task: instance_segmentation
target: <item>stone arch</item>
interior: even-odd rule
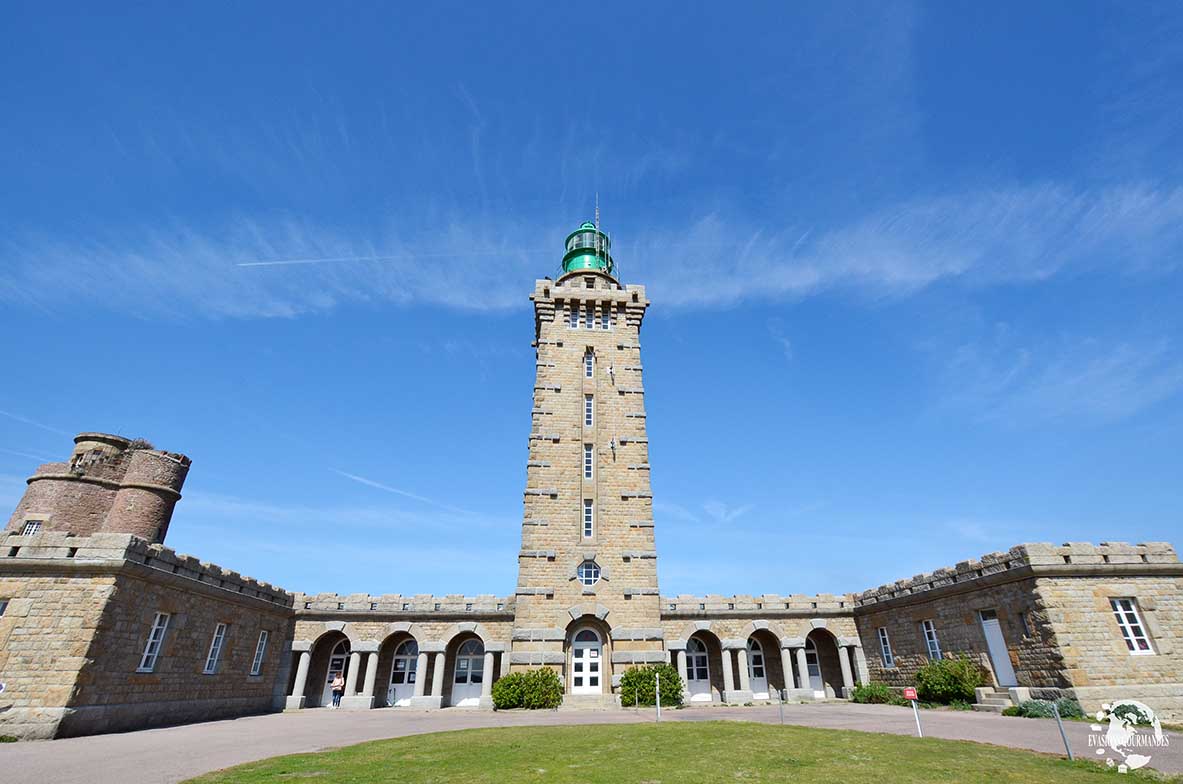
[[[441,635],[442,642],[449,645],[459,636],[469,634],[474,635],[480,639],[485,646],[492,642],[492,637],[488,630],[481,624],[476,622],[460,622],[452,625]]]
[[[744,637],[749,637],[758,631],[765,630],[775,636],[778,640],[785,636],[781,627],[774,622],[762,619],[758,619],[750,622],[745,626],[742,632]]]
[[[330,660],[335,650],[343,643],[349,652],[356,650],[355,642],[349,638],[341,628],[324,629],[312,642],[310,649],[310,664],[304,692],[305,704],[311,707],[324,705],[324,691],[329,672]],[[348,679],[350,660],[346,656],[344,674]]]
[[[721,702],[724,689],[723,670],[724,662],[722,651],[722,640],[712,629],[709,621],[690,622],[685,629],[687,633],[685,638],[688,646],[692,638],[702,642],[705,646],[708,660],[709,681],[711,692],[711,702]]]
[[[605,605],[597,603],[589,602],[571,606],[566,610],[571,619],[574,620],[584,616],[592,616],[604,622],[610,611]]]
[[[827,698],[832,698],[842,693],[843,685],[841,667],[839,657],[842,653],[838,646],[839,640],[833,632],[824,626],[817,626],[805,635],[806,643],[812,642],[816,654],[825,693]]]
[[[573,665],[573,643],[576,634],[585,629],[591,629],[600,637],[600,686],[602,695],[612,694],[613,680],[612,660],[613,644],[612,629],[603,616],[607,615],[606,610],[602,615],[598,613],[588,613],[573,617],[564,629],[563,648],[564,663],[561,675],[563,679],[565,693],[570,693],[572,687]]]
[[[761,622],[754,622],[745,629],[745,640],[750,644],[753,639],[758,643],[763,660],[766,683],[769,691],[793,688],[791,666],[789,674],[785,674],[781,654],[781,636],[778,629],[770,624],[757,625]],[[752,654],[749,649],[749,669],[751,666]],[[753,683],[753,693],[760,692]]]
[[[412,641],[418,646],[426,640],[421,627],[415,623],[403,622],[396,622],[387,625],[378,642],[378,673],[375,683],[375,706],[388,708],[392,704],[391,699],[393,688],[392,678],[394,674],[395,653],[406,641]],[[413,677],[404,670],[399,677],[405,682],[410,676],[416,680],[429,677],[429,672],[418,672],[418,656],[413,663],[414,671]]]
[[[679,632],[679,640],[688,640],[695,632],[702,631],[710,632],[716,639],[720,639],[718,634],[715,633],[709,620],[688,621]]]

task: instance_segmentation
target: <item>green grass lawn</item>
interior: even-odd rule
[[[895,782],[941,782],[1006,784],[1012,782],[1093,782],[1148,781],[1148,775],[1121,775],[1089,762],[1072,763],[1050,757],[965,742],[913,738],[892,735],[731,722],[673,723],[657,724],[495,728],[439,733],[364,743],[325,752],[278,757],[225,770],[191,780],[195,783],[314,781],[318,784],[334,782],[481,783],[547,782],[681,784],[692,782],[796,782],[856,784],[891,784]]]

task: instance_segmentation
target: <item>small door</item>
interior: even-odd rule
[[[417,664],[418,650],[417,643],[413,640],[406,640],[396,648],[387,697],[387,704],[391,706],[404,707],[409,706],[413,697],[417,673]]]
[[[1018,686],[1017,679],[1011,663],[1004,636],[995,610],[991,609],[979,611],[983,632],[986,639],[991,662],[998,686],[1005,688]]]
[[[332,704],[332,691],[331,684],[338,674],[347,679],[348,660],[350,651],[347,641],[341,640],[334,648],[330,656],[328,669],[325,680],[320,705],[327,706]]]
[[[747,645],[748,654],[749,680],[754,699],[769,700],[769,690],[763,650],[759,642],[753,638],[749,638]]]
[[[710,682],[707,650],[705,645],[699,638],[692,638],[688,641],[686,650],[687,668],[687,685],[691,702],[711,702],[713,699]]]
[[[577,634],[572,645],[572,661],[571,694],[603,694],[603,667],[601,642],[597,633],[590,629],[584,629]]]
[[[807,667],[810,686],[813,689],[815,698],[822,699],[826,698],[825,686],[821,672],[817,650],[812,639],[807,638],[805,647]]]
[[[452,705],[459,707],[478,707],[479,703],[483,679],[484,651],[481,641],[473,639],[462,644],[457,654],[452,691]]]

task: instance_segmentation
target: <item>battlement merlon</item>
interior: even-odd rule
[[[681,616],[754,614],[764,616],[812,614],[848,614],[855,605],[851,595],[818,594],[814,595],[796,594],[787,595],[765,594],[760,596],[742,595],[727,596],[721,595],[696,596],[692,595],[662,596],[660,608],[663,616]]]
[[[1134,574],[1141,572],[1183,572],[1183,567],[1172,545],[1165,542],[1131,544],[1122,542],[1103,542],[1097,545],[1072,541],[1058,546],[1048,543],[1027,543],[1018,545],[1005,552],[992,552],[977,559],[959,562],[955,566],[935,570],[854,594],[855,607],[862,607],[990,578],[1009,573],[1017,576],[1088,573],[1091,567],[1104,567],[1111,571]]]
[[[11,530],[0,539],[0,573],[79,571],[102,572],[143,567],[156,573],[199,583],[221,591],[290,608],[293,603],[292,594],[276,586],[199,559],[125,533],[99,533],[88,536],[76,536],[68,532],[51,531],[27,536]]]
[[[514,610],[514,597],[501,597],[490,594],[471,596],[452,594],[440,596],[428,594],[405,595],[397,594],[351,594],[323,593],[311,594],[297,593],[294,597],[294,605],[299,615],[323,615],[346,614],[435,616],[470,615],[496,615],[512,617]]]
[[[607,306],[617,313],[617,317],[630,327],[639,330],[649,304],[644,285],[621,284],[609,275],[598,271],[582,270],[568,273],[556,280],[543,279],[535,281],[535,291],[529,296],[535,307],[536,339],[541,333],[541,323],[559,320],[569,306],[573,305],[581,309],[589,302],[597,309]],[[593,288],[587,288],[587,279],[593,280]]]

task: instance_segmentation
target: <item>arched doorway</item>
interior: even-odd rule
[[[747,643],[747,655],[750,687],[753,694],[753,699],[762,700],[769,700],[769,686],[767,666],[762,645],[755,637],[749,637]]]
[[[686,655],[687,689],[690,695],[690,702],[709,702],[713,700],[711,688],[709,659],[706,645],[702,639],[696,636],[687,640]]]
[[[838,657],[839,653],[835,639],[827,630],[816,629],[807,635],[805,648],[810,687],[817,699],[833,698],[839,694],[842,686],[841,666]]]
[[[400,643],[395,649],[390,681],[387,694],[387,705],[399,707],[410,706],[417,677],[418,645],[414,639],[407,639]]]
[[[332,683],[337,676],[347,679],[350,654],[350,647],[348,639],[342,639],[332,648],[329,656],[327,669],[319,705],[331,705],[332,699]]]
[[[603,669],[602,642],[598,633],[590,628],[584,628],[575,634],[572,642],[571,657],[572,662],[571,681],[571,691],[573,695],[603,693]]]
[[[484,674],[484,647],[481,639],[471,638],[461,644],[456,652],[452,691],[452,705],[459,707],[479,707]]]

